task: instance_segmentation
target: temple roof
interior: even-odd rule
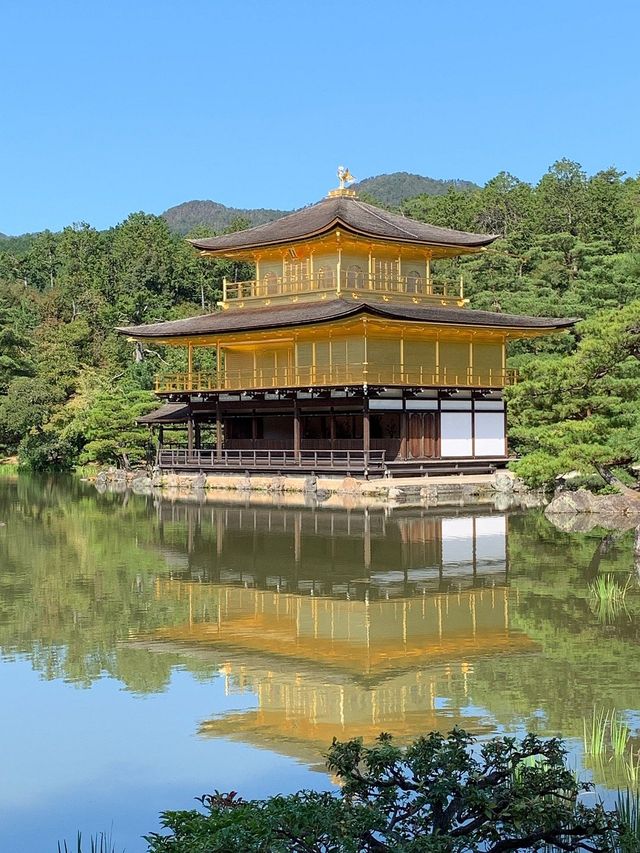
[[[454,230],[424,223],[373,206],[351,197],[337,197],[326,199],[276,220],[245,230],[207,239],[194,239],[189,241],[198,249],[210,252],[220,252],[255,249],[323,236],[338,228],[358,236],[372,239],[430,246],[443,246],[467,248],[482,248],[497,239],[496,235],[478,234]]]
[[[137,424],[161,424],[165,423],[169,424],[187,422],[189,415],[189,406],[183,403],[167,403],[147,414],[136,419]]]
[[[234,311],[221,311],[189,318],[136,326],[118,327],[117,332],[137,338],[166,338],[233,333],[299,326],[345,319],[364,314],[385,319],[408,321],[438,325],[550,331],[571,327],[577,320],[573,318],[544,318],[506,314],[466,308],[424,306],[420,305],[356,301],[338,298],[330,300],[275,305],[267,307]]]

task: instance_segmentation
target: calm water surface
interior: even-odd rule
[[[144,851],[143,833],[156,828],[159,810],[192,806],[194,795],[214,790],[238,790],[246,797],[332,786],[321,757],[332,737],[373,736],[385,729],[406,740],[422,732],[461,725],[478,734],[531,731],[568,738],[574,759],[602,786],[625,785],[623,764],[582,759],[583,718],[595,708],[618,709],[631,725],[636,750],[640,744],[640,596],[632,587],[625,611],[600,614],[590,600],[589,585],[599,573],[614,573],[621,584],[634,577],[631,534],[570,534],[555,529],[538,511],[498,511],[492,507],[393,510],[389,512],[251,504],[178,504],[135,495],[100,494],[75,481],[0,480],[0,806],[0,852],[54,853],[57,840],[112,828],[119,850]]]

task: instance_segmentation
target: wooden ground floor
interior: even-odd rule
[[[165,406],[140,421],[158,430],[159,448],[158,461],[162,468],[210,470],[287,470],[371,473],[448,472],[472,468],[477,473],[495,468],[507,459],[506,418],[505,406],[500,390],[446,392],[438,389],[405,390],[367,389],[367,393],[335,389],[329,393],[297,392],[286,394],[222,395],[206,400],[195,397]]]

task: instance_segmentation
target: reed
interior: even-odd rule
[[[116,853],[116,848],[112,838],[111,833],[106,833],[102,832],[95,836],[91,836],[89,840],[89,846],[83,845],[82,833],[78,831],[75,846],[69,846],[66,840],[57,843],[57,853]]]
[[[599,621],[606,623],[615,618],[625,607],[625,601],[630,583],[630,579],[621,587],[614,575],[607,574],[599,576],[595,582],[589,585],[589,592],[590,604]]]
[[[613,710],[610,719],[610,736],[611,746],[614,756],[619,757],[624,754],[631,735],[630,730],[624,721],[618,717]]]
[[[635,792],[627,788],[624,792],[618,791],[615,807],[619,818],[624,828],[620,842],[613,849],[618,853],[636,853],[640,848],[640,792],[636,790]]]
[[[600,756],[605,753],[607,737],[606,737],[610,719],[609,713],[602,710],[598,712],[594,706],[590,727],[588,726],[587,719],[583,717],[583,726],[584,736],[583,738],[585,754],[591,756]]]
[[[73,473],[76,477],[83,479],[95,478],[103,467],[96,464],[85,464],[83,465],[79,465],[74,468]]]
[[[628,759],[625,762],[625,770],[629,784],[633,789],[638,790],[640,789],[640,750],[635,752],[632,745]]]

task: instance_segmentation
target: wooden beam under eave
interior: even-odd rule
[[[213,250],[209,249],[197,249],[201,257],[214,259],[223,258],[240,262],[256,263],[256,259],[265,260],[277,260],[283,251],[293,248],[303,257],[314,251],[328,250],[335,251],[337,233],[340,233],[340,243],[345,250],[368,255],[369,246],[373,247],[373,254],[397,256],[400,251],[408,259],[413,257],[417,259],[423,257],[426,249],[434,260],[481,253],[487,249],[483,246],[460,246],[424,243],[419,241],[412,241],[372,239],[371,235],[357,234],[345,230],[343,226],[338,226],[332,230],[317,237],[305,237],[267,246],[241,247],[234,249]]]
[[[348,317],[341,319],[324,321],[317,323],[270,329],[239,332],[217,333],[167,338],[142,336],[138,338],[129,335],[128,341],[139,341],[143,343],[174,347],[186,347],[190,345],[201,347],[214,347],[219,340],[221,347],[236,344],[262,343],[273,340],[284,343],[291,340],[297,335],[302,339],[323,336],[331,330],[346,334],[361,327],[361,317]],[[398,320],[390,318],[381,318],[366,314],[370,329],[380,330],[392,335],[399,335],[402,330],[422,336],[449,335],[454,338],[461,333],[468,333],[489,338],[523,339],[540,337],[569,331],[571,327],[549,327],[534,329],[512,327],[467,325]]]

